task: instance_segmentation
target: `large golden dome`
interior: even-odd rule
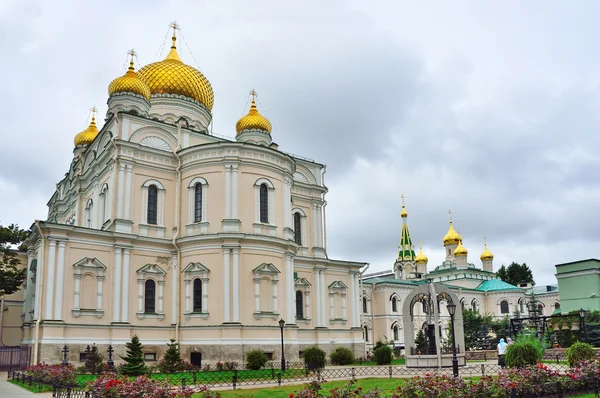
[[[194,68],[183,63],[179,57],[176,48],[176,37],[173,33],[171,50],[167,56],[163,61],[153,63],[145,66],[139,70],[138,75],[146,84],[152,94],[164,94],[162,93],[182,95],[198,101],[207,107],[210,112],[214,103],[214,94],[210,83],[206,77],[200,72]]]
[[[459,245],[457,247],[454,251],[454,255],[457,257],[466,257],[468,253],[468,250],[462,245],[462,241],[463,240],[459,241]]]
[[[460,242],[462,239],[461,235],[457,232],[454,230],[453,225],[451,220],[450,223],[449,229],[447,233],[444,237],[443,239],[443,243],[444,245],[461,243]]]
[[[254,97],[255,93],[253,90],[252,95],[253,97],[251,102],[251,106],[249,111],[246,115],[239,119],[236,125],[236,131],[238,135],[245,130],[252,130],[254,129],[263,130],[269,133],[272,131],[272,127],[270,121],[259,113],[257,109]]]
[[[96,125],[95,120],[95,114],[92,119],[88,128],[79,133],[75,136],[74,141],[75,147],[82,145],[88,145],[94,141],[99,132]]]
[[[124,75],[113,80],[109,85],[108,90],[109,96],[115,93],[125,92],[129,92],[141,95],[145,97],[149,102],[151,95],[150,90],[146,83],[139,78],[134,69],[133,57],[134,53],[132,52],[132,58],[130,62],[130,65],[127,71]]]

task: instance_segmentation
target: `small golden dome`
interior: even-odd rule
[[[446,235],[444,236],[443,241],[444,245],[453,244],[459,243],[462,239],[461,235],[457,232],[454,230],[453,225],[451,220],[450,223],[449,229]]]
[[[407,213],[406,209],[405,208],[403,204],[402,209],[401,214],[400,214],[402,218],[406,218],[408,214]]]
[[[75,147],[82,145],[88,145],[94,141],[99,132],[96,125],[95,120],[95,108],[94,110],[94,114],[88,128],[79,133],[75,136],[74,141]]]
[[[419,254],[415,257],[415,262],[418,264],[424,264],[428,263],[428,259],[424,254],[422,250],[422,245],[420,245],[420,250]]]
[[[457,257],[466,257],[468,253],[468,251],[462,244],[462,239],[461,241],[460,239],[459,244],[455,250],[454,251],[454,255]]]
[[[488,249],[487,247],[487,243],[484,243],[484,250],[481,255],[480,257],[481,261],[484,261],[493,260],[494,256]]]
[[[152,94],[174,94],[186,96],[200,102],[210,111],[214,103],[214,94],[210,83],[206,77],[199,71],[192,67],[183,63],[178,55],[176,48],[176,40],[175,31],[176,27],[174,27],[171,50],[164,60],[147,65],[140,69],[138,73],[139,78],[145,82]]]
[[[130,52],[131,58],[130,64],[127,71],[124,75],[113,80],[109,85],[108,89],[109,97],[115,93],[124,92],[129,92],[141,95],[149,101],[151,96],[150,88],[139,78],[134,69],[133,57],[135,53],[132,51]]]
[[[251,106],[249,111],[246,115],[239,119],[236,125],[236,131],[238,135],[245,130],[250,130],[254,129],[263,130],[269,133],[272,131],[272,127],[270,121],[259,113],[257,109],[254,97],[256,94],[254,90],[251,92],[252,96]]]

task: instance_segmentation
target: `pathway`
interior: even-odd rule
[[[19,387],[8,382],[8,377],[7,372],[0,372],[0,398],[19,398],[32,397],[43,398],[52,397],[52,393],[40,393],[36,394]]]

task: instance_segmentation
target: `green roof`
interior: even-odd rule
[[[416,286],[418,284],[412,281],[402,280],[391,278],[380,278],[374,277],[376,278],[370,278],[363,281],[363,284],[382,284],[387,283],[391,284],[408,285]]]
[[[509,290],[518,291],[523,291],[523,289],[507,283],[499,279],[493,280],[487,280],[482,282],[475,290],[488,292],[489,291],[505,291]]]
[[[412,241],[410,235],[407,224],[403,222],[402,229],[401,238],[399,248],[398,260],[415,260],[415,253],[413,247]]]

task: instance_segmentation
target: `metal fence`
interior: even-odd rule
[[[211,388],[230,388],[235,389],[240,386],[266,385],[279,386],[283,384],[301,384],[316,381],[321,383],[326,381],[339,380],[354,380],[364,378],[407,378],[417,376],[423,376],[427,374],[452,376],[452,368],[435,369],[409,368],[402,366],[352,366],[318,369],[313,370],[303,367],[297,367],[289,368],[283,372],[277,368],[254,370],[195,371],[166,374],[151,373],[148,376],[155,380],[167,381],[174,386],[190,387],[195,386],[207,386]],[[563,385],[559,382],[536,385],[536,395],[524,395],[516,389],[507,390],[507,398],[520,397],[561,397],[571,395],[575,393],[594,393],[597,398],[600,384],[598,378],[592,378],[575,385]],[[22,371],[12,371],[8,375],[9,379],[17,380],[23,384],[35,387],[40,391],[46,386],[52,387],[53,397],[62,398],[92,398],[83,381],[72,385],[53,385],[41,380],[37,380]],[[461,377],[476,377],[495,376],[504,369],[497,365],[488,363],[464,365],[459,369]],[[570,368],[565,364],[548,364],[547,368],[565,375]],[[86,379],[93,380],[95,375],[85,375]]]
[[[31,354],[30,346],[0,346],[0,371],[7,371],[24,369],[28,367],[30,363],[30,352]]]

